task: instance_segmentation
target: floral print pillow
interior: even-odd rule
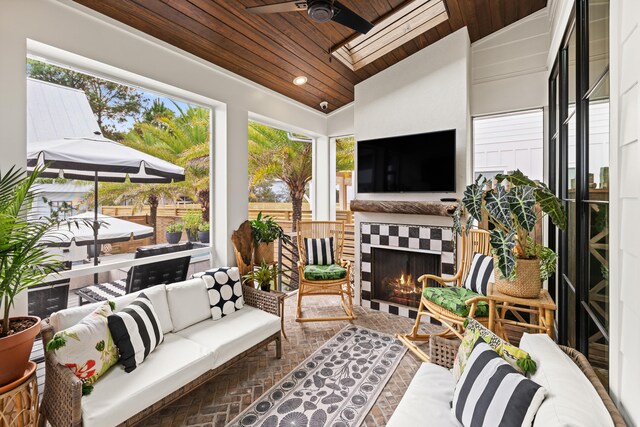
[[[106,301],[75,325],[67,329],[57,332],[47,346],[47,351],[54,351],[56,356],[60,363],[70,368],[78,378],[82,380],[82,394],[87,395],[92,391],[94,382],[118,361],[118,351],[113,341],[107,322],[107,317],[113,313],[111,303]]]
[[[506,342],[473,318],[468,318],[466,322],[464,335],[455,358],[452,370],[455,382],[457,383],[465,369],[466,363],[477,340],[481,338],[499,355],[515,369],[522,374],[531,374],[535,372],[537,366],[528,353]]]

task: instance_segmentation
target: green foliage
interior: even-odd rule
[[[53,351],[63,347],[66,345],[66,340],[62,334],[57,334],[47,343],[46,350],[47,351]]]
[[[16,296],[31,287],[41,283],[48,274],[56,272],[61,268],[61,264],[56,257],[48,252],[46,243],[54,237],[53,233],[55,228],[59,224],[55,216],[48,218],[35,218],[29,214],[29,209],[35,200],[40,196],[34,186],[35,181],[42,169],[36,169],[30,176],[18,168],[13,167],[5,174],[0,173],[0,302],[4,309],[0,333],[0,338],[8,334],[9,324],[9,312],[13,305]]]
[[[183,218],[184,229],[189,233],[193,235],[198,231],[203,221],[200,212],[196,211],[192,211],[187,213]]]
[[[199,231],[202,232],[209,232],[210,230],[210,223],[206,222],[202,222],[199,227]]]
[[[290,237],[285,233],[281,226],[277,223],[273,217],[269,216],[262,216],[262,212],[259,212],[256,219],[250,220],[253,238],[255,243],[271,243],[279,238],[288,243],[290,242]]]
[[[91,76],[54,65],[31,59],[27,59],[27,72],[29,77],[84,91],[88,99],[93,112],[96,117],[102,133],[106,138],[117,139],[117,133],[113,123],[125,123],[132,118],[137,119],[143,111],[145,100],[141,91],[135,88]]]
[[[490,241],[492,250],[498,261],[498,267],[503,276],[511,280],[515,279],[515,274],[517,258],[530,259],[539,258],[541,263],[541,276],[545,281],[555,270],[557,256],[553,251],[535,243],[530,237],[530,232],[534,230],[536,224],[546,213],[558,228],[562,229],[566,228],[566,214],[560,201],[545,184],[532,180],[518,170],[509,175],[496,175],[497,184],[491,188],[486,188],[487,180],[480,176],[476,181],[465,189],[464,197],[453,215],[454,228],[459,234],[461,230],[461,219],[465,208],[469,215],[467,227],[475,220],[482,223],[485,213],[492,227]],[[505,181],[509,186],[504,185]]]
[[[171,224],[170,224],[166,227],[166,231],[170,233],[181,232],[184,230],[184,224],[181,222],[175,222]]]
[[[243,283],[251,283],[249,284],[257,283],[261,287],[265,287],[269,285],[274,281],[277,276],[279,272],[275,264],[271,266],[263,261],[258,269],[256,269],[243,276]]]

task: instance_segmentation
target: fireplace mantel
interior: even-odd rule
[[[427,215],[440,216],[446,216],[451,217],[458,205],[454,202],[428,201],[389,201],[367,200],[352,200],[350,204],[351,211],[356,212],[384,213],[405,214]]]

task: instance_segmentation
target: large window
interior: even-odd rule
[[[476,177],[481,174],[487,178],[491,178],[497,174],[512,171],[519,169],[532,179],[543,180],[543,163],[544,117],[541,109],[504,114],[473,118],[474,173]]]
[[[609,57],[608,52],[609,38],[609,0],[577,0],[573,20],[567,32],[549,81],[549,153],[551,185],[562,199],[568,214],[568,226],[566,231],[556,233],[551,226],[551,240],[559,249],[559,272],[553,283],[557,286],[559,341],[575,347],[588,356],[603,381],[607,385],[609,329],[609,261]]]
[[[209,240],[210,202],[209,190],[210,176],[211,110],[191,103],[54,64],[35,58],[28,58],[26,67],[28,96],[27,147],[32,156],[34,147],[51,147],[59,141],[75,144],[71,152],[83,153],[91,160],[76,167],[83,172],[82,178],[94,177],[94,166],[99,164],[102,169],[95,175],[97,182],[79,179],[61,165],[39,180],[40,197],[31,208],[40,215],[48,216],[64,207],[64,219],[80,218],[80,227],[72,226],[49,250],[70,266],[72,271],[66,273],[72,291],[90,285],[124,279],[132,265],[165,261],[174,255],[133,261],[139,248],[167,244],[170,229],[177,230],[181,225],[192,230],[191,237],[185,229],[174,239],[193,241],[189,274],[209,268],[210,245]],[[142,183],[117,170],[120,147],[124,146],[127,153],[140,159],[153,157],[155,164],[168,164],[184,172],[184,180],[170,177],[152,182],[148,180]],[[94,251],[92,221],[96,211],[100,222],[99,243]],[[109,173],[119,174],[120,182],[111,182]],[[68,305],[77,304],[75,294],[71,291]],[[109,146],[110,150],[87,150],[87,144],[94,148]],[[146,166],[144,170],[150,175],[154,171]],[[51,164],[38,157],[41,163]],[[184,257],[184,252],[174,257]]]

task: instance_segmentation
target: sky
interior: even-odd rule
[[[154,93],[146,91],[142,89],[138,89],[143,95],[143,97],[148,101],[144,104],[147,106],[151,106],[155,99],[159,99],[163,102],[165,106],[173,111],[177,114],[179,114],[178,107],[184,111],[186,111],[190,106],[195,107],[193,105]],[[117,123],[106,119],[107,123],[114,126],[117,131],[124,132],[130,130],[135,122],[134,118],[128,118],[125,122]]]

